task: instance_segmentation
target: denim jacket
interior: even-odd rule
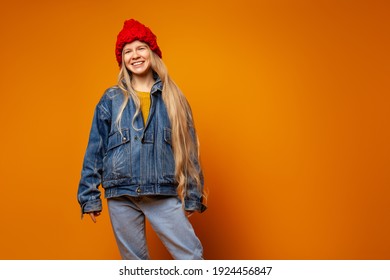
[[[103,187],[106,198],[117,197],[123,195],[135,196],[156,195],[177,196],[177,182],[175,178],[175,166],[171,141],[171,127],[165,105],[162,98],[162,83],[158,77],[151,91],[151,105],[149,114],[145,127],[140,113],[134,121],[134,127],[141,130],[133,129],[132,120],[135,113],[135,105],[131,98],[124,110],[121,121],[121,131],[119,131],[115,121],[118,115],[124,96],[120,88],[116,86],[106,90],[96,107],[87,147],[84,159],[78,191],[78,200],[83,214],[89,212],[102,210],[99,185]],[[184,206],[185,210],[202,212],[207,208],[202,202],[202,196],[195,184],[188,183]],[[199,163],[197,163],[198,168],[203,185],[203,176]]]

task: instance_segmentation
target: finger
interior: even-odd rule
[[[193,212],[191,212],[188,211],[187,210],[186,215],[188,218],[193,215]]]
[[[96,219],[94,213],[89,213],[90,216],[93,222],[96,223]]]

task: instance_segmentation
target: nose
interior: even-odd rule
[[[134,60],[139,58],[140,57],[137,50],[134,50],[133,52],[132,59]]]

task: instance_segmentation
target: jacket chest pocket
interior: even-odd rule
[[[103,176],[104,180],[110,180],[122,178],[127,177],[131,177],[131,149],[130,134],[128,129],[124,129],[120,132],[116,132],[109,136],[107,146],[107,151],[105,156],[103,160]]]
[[[169,181],[173,182],[175,177],[175,165],[173,152],[172,143],[172,133],[170,128],[164,128],[163,134],[163,138],[164,140],[162,144],[162,161],[161,163],[163,176],[164,178],[169,180]]]

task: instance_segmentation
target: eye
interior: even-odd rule
[[[124,49],[124,54],[127,54],[131,52],[131,50],[127,49],[125,51]]]

